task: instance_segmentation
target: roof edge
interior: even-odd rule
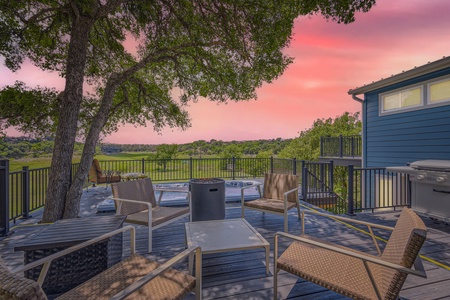
[[[355,95],[362,94],[381,88],[404,81],[423,75],[436,71],[438,71],[446,67],[450,67],[450,57],[444,57],[443,58],[433,62],[408,70],[396,75],[393,75],[387,78],[382,79],[378,81],[367,84],[361,87],[358,87],[354,89],[350,89],[348,92],[349,95]]]

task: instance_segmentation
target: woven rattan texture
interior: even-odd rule
[[[279,258],[278,263],[279,268],[344,295],[356,299],[377,299],[377,295],[363,264],[361,260],[314,246],[294,241]],[[386,260],[388,255],[390,262],[394,262],[407,267],[411,267],[425,239],[426,233],[426,228],[421,219],[409,209],[404,209],[388,242],[383,253],[382,258]],[[396,299],[406,278],[403,274],[369,262],[369,267],[374,276],[375,281],[381,292],[383,299]],[[366,253],[358,252],[363,255],[370,256]],[[345,248],[354,252],[358,251]]]
[[[47,299],[46,295],[36,282],[25,278],[19,275],[15,275],[10,272],[4,264],[2,259],[0,257],[0,299],[9,300],[43,300]]]
[[[67,293],[57,298],[58,300],[69,299],[77,300],[91,298],[89,299],[104,300],[109,299],[114,295],[153,270],[159,266],[158,262],[151,261],[139,255],[132,255],[118,264]],[[169,270],[158,276],[143,287],[128,297],[127,299],[183,299],[195,286],[195,278],[174,269]]]
[[[295,175],[283,174],[266,174],[265,177],[264,183],[263,198],[270,199],[275,199],[284,200],[284,193],[295,188],[299,186],[299,176]],[[288,194],[288,201],[294,203],[298,202],[298,191]]]
[[[395,228],[381,256],[384,260],[410,268],[413,264],[422,246],[426,239],[426,226],[417,214],[410,209],[403,209],[400,217],[396,224]],[[406,278],[406,274],[392,270],[388,270],[386,276],[389,274],[390,284],[386,291],[390,294],[392,294],[390,298],[394,299],[403,285]]]
[[[91,245],[71,253],[53,261],[42,287],[45,292],[49,296],[66,292],[119,262],[122,257],[122,234],[118,234],[103,242]],[[56,247],[48,249],[37,249],[24,252],[25,259],[24,260],[26,264],[37,260],[67,248],[65,247]],[[25,271],[25,277],[37,281],[42,267],[41,266]]]

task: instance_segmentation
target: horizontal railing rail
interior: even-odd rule
[[[360,135],[343,136],[341,135],[338,137],[321,137],[320,142],[320,157],[362,157],[362,139]]]

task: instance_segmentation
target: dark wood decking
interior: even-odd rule
[[[273,279],[272,274],[265,276],[264,250],[250,250],[203,255],[203,299],[273,299]],[[424,217],[429,230],[427,240],[421,252],[428,277],[427,279],[409,276],[400,295],[404,299],[450,299],[450,226]],[[309,215],[306,219],[306,233],[358,249],[375,253],[371,238],[357,228],[325,218]],[[279,272],[279,299],[347,299],[340,295],[287,273]],[[186,218],[154,231],[153,252],[148,256],[162,262],[185,249],[185,239],[184,224]],[[33,213],[34,218],[14,227],[11,234],[0,241],[1,254],[10,268],[23,264],[23,252],[14,252],[13,247],[45,226],[35,224],[40,218],[40,211]],[[246,209],[246,220],[259,231],[271,245],[271,265],[273,260],[273,237],[275,232],[283,230],[283,217]],[[92,188],[83,194],[81,217],[95,214],[95,205],[112,193],[103,187]],[[373,214],[359,214],[354,218],[391,226],[395,224],[399,211]],[[137,226],[137,251],[143,255],[147,248],[146,227]],[[289,224],[289,233],[300,234],[300,224],[295,209],[290,211]],[[240,204],[226,204],[226,218],[239,218],[241,213]],[[128,253],[129,239],[127,233],[124,237],[124,254]],[[284,240],[279,247],[281,251],[290,244]],[[378,236],[388,239],[388,235],[384,232],[377,232]],[[187,262],[183,262],[178,268],[187,268]],[[186,299],[193,299],[192,295]]]

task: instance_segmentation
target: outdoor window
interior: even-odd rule
[[[387,115],[428,108],[445,105],[450,105],[450,75],[446,75],[439,78],[436,78],[406,87],[380,94],[379,95],[379,115]]]
[[[442,102],[446,101],[450,101],[450,79],[446,79],[436,82],[430,83],[428,86],[428,90],[429,94],[428,98],[430,104]]]
[[[423,102],[422,97],[422,87],[415,87],[410,89],[397,91],[397,92],[387,94],[382,96],[382,112],[387,112],[414,107],[420,106]]]

